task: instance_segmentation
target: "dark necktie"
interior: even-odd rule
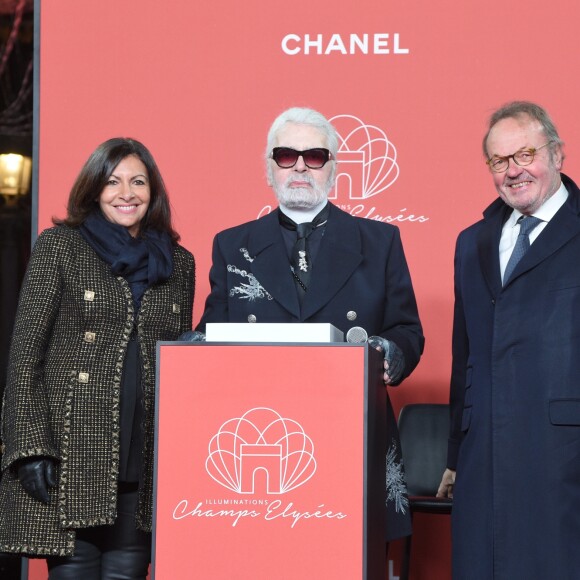
[[[518,220],[520,227],[520,231],[513,250],[505,269],[504,276],[504,285],[507,283],[516,266],[530,247],[529,236],[530,232],[543,220],[533,216],[521,216]]]
[[[292,249],[291,258],[291,268],[292,274],[298,286],[298,292],[301,300],[308,289],[312,270],[312,262],[308,246],[308,238],[316,229],[325,225],[327,221],[329,212],[328,204],[315,217],[312,222],[308,222],[297,224],[290,218],[281,211],[279,211],[279,220],[281,225],[285,228],[291,230],[295,230],[297,234],[297,239]]]

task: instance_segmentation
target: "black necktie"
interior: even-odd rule
[[[327,221],[329,212],[329,205],[327,204],[315,217],[312,222],[308,222],[297,224],[290,218],[281,211],[279,211],[279,220],[281,225],[287,229],[297,231],[297,239],[292,249],[291,258],[291,268],[292,274],[298,286],[299,296],[301,300],[309,287],[312,268],[312,262],[308,246],[308,238],[316,229],[325,225]]]

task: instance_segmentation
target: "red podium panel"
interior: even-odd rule
[[[264,580],[281,579],[385,579],[384,515],[385,495],[385,389],[381,381],[382,357],[365,345],[335,344],[274,344],[159,343],[158,352],[154,550],[152,570],[154,578],[175,580],[195,578]]]

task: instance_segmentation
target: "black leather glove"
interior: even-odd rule
[[[197,331],[190,330],[183,333],[178,337],[178,341],[195,342],[202,342],[206,341],[206,337],[204,333]]]
[[[17,472],[19,481],[27,493],[32,497],[44,503],[49,504],[50,500],[48,489],[50,487],[56,487],[57,483],[56,478],[56,469],[55,460],[48,458],[41,458],[36,457],[22,460],[18,464]]]
[[[368,340],[369,345],[384,353],[384,359],[388,365],[388,369],[385,371],[388,375],[390,379],[386,384],[393,385],[398,384],[401,380],[403,375],[405,364],[404,355],[400,348],[393,342],[378,336],[371,336]]]

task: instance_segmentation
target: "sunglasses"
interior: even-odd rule
[[[321,169],[332,157],[331,152],[325,148],[314,148],[301,151],[286,147],[274,147],[270,156],[280,168],[292,168],[297,162],[299,157],[302,157],[305,165],[311,169]]]

